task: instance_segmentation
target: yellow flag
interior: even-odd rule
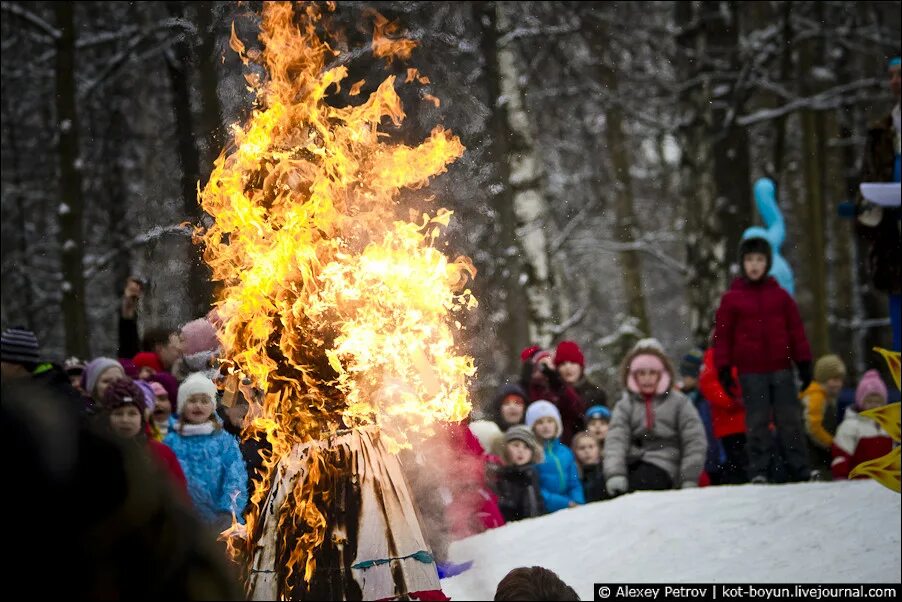
[[[900,410],[900,403],[897,402],[862,412],[858,415],[870,418],[877,422],[890,436],[896,442],[900,441]]]
[[[902,493],[902,482],[900,482],[900,469],[902,469],[902,448],[896,447],[890,453],[879,458],[862,463],[855,467],[849,474],[849,479],[858,476],[864,476],[872,478],[889,488],[898,493]]]
[[[898,390],[902,388],[900,385],[900,372],[902,372],[902,361],[900,361],[900,351],[892,351],[879,347],[874,347],[873,350],[881,354],[886,360]]]

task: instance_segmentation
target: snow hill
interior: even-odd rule
[[[593,600],[592,583],[781,583],[900,582],[902,578],[901,496],[872,481],[794,484],[790,485],[713,487],[678,491],[634,493],[611,501],[592,504],[509,525],[451,544],[451,562],[475,561],[471,570],[442,581],[443,591],[454,600],[492,600],[498,582],[512,568],[538,565],[551,569],[576,590],[583,600]]]

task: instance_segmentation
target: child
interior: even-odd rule
[[[485,453],[484,459],[489,462],[497,464],[500,460],[501,450],[503,435],[499,427],[495,422],[488,420],[478,420],[470,422],[468,426],[471,433],[478,441]]]
[[[703,486],[708,483],[716,485],[721,483],[721,476],[722,466],[726,461],[724,449],[714,433],[712,411],[710,403],[702,394],[699,388],[699,378],[703,352],[699,350],[694,350],[683,357],[680,363],[679,370],[681,380],[680,391],[691,400],[705,428],[708,450],[701,482]]]
[[[492,418],[499,427],[501,431],[505,431],[515,425],[522,425],[524,420],[525,410],[527,403],[527,394],[521,386],[514,384],[504,384],[497,392],[494,399],[492,408],[493,414]]]
[[[173,449],[181,464],[187,477],[189,492],[201,518],[216,529],[223,530],[230,524],[232,512],[240,512],[245,507],[247,500],[247,473],[236,439],[223,430],[216,415],[216,388],[212,380],[199,373],[193,373],[180,385],[178,393],[178,411],[179,419],[175,421],[164,439],[164,443]],[[243,517],[238,514],[237,520],[243,524]]]
[[[151,413],[152,425],[157,440],[162,441],[168,433],[172,416],[172,405],[167,391],[161,383],[155,381],[151,381],[150,386],[154,394],[155,402]]]
[[[124,377],[112,382],[106,387],[97,416],[101,430],[111,433],[115,437],[146,448],[157,462],[158,466],[165,469],[172,478],[173,484],[187,496],[186,478],[176,457],[171,449],[159,442],[147,436],[144,393],[132,379]]]
[[[611,411],[605,406],[598,405],[590,407],[586,412],[585,419],[587,427],[586,430],[597,442],[602,455],[604,451],[604,443],[609,429],[609,425],[611,417]]]
[[[863,376],[856,390],[855,399],[855,409],[848,408],[833,440],[832,452],[833,456],[831,470],[834,479],[847,479],[852,469],[864,462],[884,456],[892,450],[893,443],[891,437],[873,420],[861,416],[854,410],[863,411],[883,406],[887,403],[888,390],[876,370],[869,370]],[[861,475],[856,478],[867,478]]]
[[[505,432],[502,458],[505,465],[496,471],[495,486],[498,496],[498,505],[506,521],[509,522],[542,515],[545,511],[536,464],[541,463],[544,457],[541,448],[531,430],[523,425],[512,427]]]
[[[110,384],[118,379],[126,377],[123,367],[117,360],[106,357],[99,357],[88,363],[83,374],[84,384],[82,388],[86,394],[90,398],[86,403],[89,409],[96,408],[102,401],[106,389]]]
[[[605,446],[603,466],[607,481],[606,490],[611,497],[638,490],[660,490],[678,487],[687,488],[696,486],[704,464],[707,444],[703,425],[691,401],[685,396],[671,387],[674,373],[669,361],[660,349],[660,344],[641,341],[624,359],[621,369],[621,380],[626,391],[615,407]]]
[[[741,241],[739,252],[742,275],[734,280],[730,288],[723,296],[716,315],[715,338],[715,364],[722,387],[729,392],[734,388],[732,368],[737,367],[746,409],[747,437],[750,476],[753,483],[767,483],[768,468],[775,453],[775,443],[770,434],[769,425],[772,415],[783,447],[790,476],[795,481],[810,479],[807,449],[804,443],[800,404],[797,392],[807,388],[811,380],[811,351],[795,301],[768,273],[771,266],[771,247],[764,238],[752,237]],[[797,366],[802,386],[796,390],[792,369],[793,361]]]
[[[573,451],[579,467],[586,503],[605,499],[605,484],[602,466],[601,449],[598,442],[594,436],[587,432],[581,432],[574,436],[573,443]]]
[[[559,411],[550,401],[539,400],[530,404],[526,413],[526,423],[541,444],[544,455],[543,461],[537,465],[544,504],[549,513],[569,507],[574,507],[585,503],[583,490],[580,482],[576,463],[572,453],[559,439],[563,429]]]
[[[725,459],[721,464],[719,479],[720,484],[744,484],[748,482],[748,458],[746,450],[746,414],[742,398],[741,390],[736,389],[726,392],[720,383],[714,363],[714,350],[713,345],[705,351],[698,385],[700,393],[709,403],[711,414],[713,435],[720,443],[723,449]]]
[[[571,385],[579,395],[584,405],[589,406],[601,405],[607,407],[607,396],[603,389],[594,384],[585,374],[585,360],[583,352],[577,343],[572,341],[563,341],[556,347],[553,363],[565,384]]]
[[[806,430],[808,437],[809,458],[812,471],[812,478],[823,479],[829,478],[832,458],[831,451],[837,427],[837,398],[846,375],[846,367],[837,355],[826,355],[817,360],[814,371],[814,379],[802,395]]]

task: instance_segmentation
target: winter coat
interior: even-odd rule
[[[544,461],[536,466],[540,479],[541,491],[545,507],[548,512],[554,512],[568,507],[571,501],[581,504],[585,503],[584,494],[580,480],[576,461],[570,449],[559,440],[557,439],[543,443]]]
[[[581,481],[583,488],[585,499],[587,503],[606,499],[605,484],[605,478],[603,470],[603,465],[601,463],[594,465],[585,465],[581,467]]]
[[[703,397],[698,389],[683,392],[689,398],[699,415],[705,430],[707,446],[707,451],[704,468],[708,475],[715,474],[726,461],[726,456],[723,447],[713,431],[713,420],[711,407],[707,399]]]
[[[856,231],[870,246],[868,257],[868,268],[875,288],[886,293],[902,293],[902,262],[898,261],[902,254],[902,235],[900,235],[899,222],[902,209],[883,207],[881,220],[874,226],[867,226],[856,219]],[[860,181],[865,182],[892,182],[895,158],[894,143],[894,131],[891,114],[872,125],[868,133]],[[859,192],[858,201],[859,209],[865,204]]]
[[[761,282],[751,282],[743,277],[734,280],[730,288],[723,296],[716,315],[715,347],[715,365],[718,371],[725,367],[736,366],[740,374],[753,373],[770,373],[792,368],[792,363],[811,362],[812,356],[802,321],[795,300],[771,277],[765,277]]]
[[[174,452],[167,446],[152,438],[147,439],[148,450],[152,457],[157,461],[157,465],[164,469],[168,475],[172,477],[172,482],[176,489],[187,498],[188,496],[188,489],[186,477],[178,460]]]
[[[569,445],[574,434],[584,429],[583,415],[588,407],[580,395],[573,386],[564,383],[559,374],[555,372],[550,379],[545,377],[532,378],[534,363],[525,361],[521,378],[521,385],[529,394],[529,403],[540,400],[547,400],[557,407],[561,415],[563,429],[560,438],[565,445]]]
[[[72,386],[70,378],[61,366],[46,362],[38,365],[32,374],[33,379],[35,383],[49,391],[58,398],[67,402],[80,409],[83,409],[85,403],[79,391]]]
[[[814,445],[823,449],[830,449],[832,445],[837,426],[837,420],[836,399],[829,398],[824,387],[816,381],[812,381],[806,390],[801,394],[804,410],[804,420],[807,434],[810,440]]]
[[[873,420],[859,415],[853,408],[848,408],[845,417],[838,429],[832,445],[832,451],[833,459],[831,468],[833,479],[846,479],[853,468],[862,463],[884,456],[892,450],[893,442],[889,434],[885,431]],[[855,478],[868,478],[862,475]]]
[[[221,523],[224,515],[234,512],[237,516],[238,521],[243,523],[243,518],[240,514],[247,502],[247,473],[237,440],[223,429],[215,429],[212,434],[201,434],[187,435],[180,432],[181,425],[177,423],[164,438],[164,443],[173,450],[181,465],[187,479],[189,492],[200,517],[208,523]]]
[[[732,374],[736,387],[737,398],[732,397],[725,392],[718,378],[717,370],[714,365],[714,347],[705,350],[702,369],[699,378],[699,389],[701,393],[708,401],[711,409],[712,427],[714,436],[719,439],[728,436],[746,433],[746,411],[742,399],[737,370],[733,367]]]
[[[524,417],[525,415],[525,408],[529,401],[528,393],[520,386],[515,384],[506,384],[500,387],[492,401],[491,410],[491,418],[498,426],[502,432],[506,431],[511,426],[504,421],[501,414],[501,402],[509,395],[516,395],[522,397],[524,402]],[[523,424],[522,418],[520,424]]]
[[[535,465],[526,465],[524,466],[506,466],[498,468],[495,472],[494,485],[498,498],[498,506],[507,522],[530,518],[542,515],[545,511],[539,478]]]
[[[586,408],[597,405],[608,406],[606,392],[584,376],[572,386],[580,397]]]

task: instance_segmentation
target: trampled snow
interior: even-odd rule
[[[592,583],[836,583],[881,582],[899,583],[902,578],[902,511],[901,496],[872,481],[719,487],[663,492],[641,492],[516,523],[456,542],[450,547],[451,562],[475,561],[471,570],[442,581],[443,591],[454,600],[492,600],[498,582],[514,567],[539,565],[553,570],[585,600],[593,600]]]

